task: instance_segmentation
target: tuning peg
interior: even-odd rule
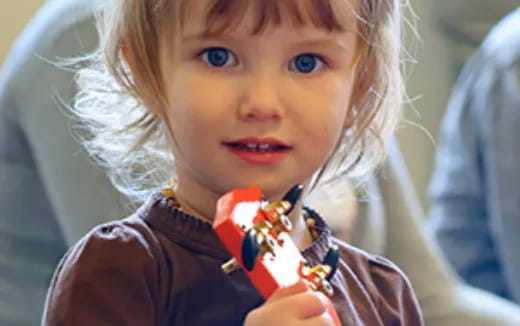
[[[281,202],[276,202],[268,205],[264,210],[267,218],[270,222],[272,231],[278,239],[280,234],[284,232],[289,233],[292,228],[292,224],[290,220],[285,213],[290,204],[288,202],[280,201]]]
[[[241,251],[242,261],[245,268],[249,271],[253,270],[257,258],[260,252],[260,244],[258,243],[257,234],[258,234],[257,229],[251,228],[246,234],[242,242]]]
[[[281,200],[283,201],[279,201],[268,204],[263,210],[268,215],[270,220],[278,220],[281,216],[286,215],[289,210],[291,209],[291,204],[287,201],[285,201]]]
[[[236,259],[235,258],[231,258],[230,260],[221,265],[221,270],[228,275],[234,272],[240,268],[240,267]]]
[[[312,267],[304,269],[303,277],[309,284],[312,290],[321,291],[325,294],[330,297],[333,295],[333,291],[332,287],[326,278],[330,272],[332,268],[328,265],[317,265]]]
[[[303,185],[299,184],[294,186],[285,194],[285,195],[282,200],[282,202],[286,202],[290,203],[290,207],[285,213],[287,216],[293,210],[295,205],[300,198],[304,188]]]
[[[277,237],[283,232],[290,232],[292,228],[292,224],[290,220],[287,216],[293,209],[296,203],[301,196],[303,189],[303,185],[296,185],[287,192],[281,200],[267,205],[264,209],[264,211],[268,217],[268,219],[272,225],[272,230]]]
[[[322,264],[311,267],[306,267],[303,274],[304,278],[310,283],[312,289],[324,292],[327,296],[332,297],[333,293],[333,289],[330,283],[330,281],[336,272],[339,260],[339,251],[336,246],[332,246],[327,253]]]
[[[256,223],[251,229],[247,231],[241,246],[241,257],[245,268],[250,271],[254,268],[257,258],[264,255],[268,252],[274,254],[274,248],[280,234],[284,232],[290,232],[292,225],[290,219],[286,216],[290,213],[301,196],[303,189],[303,185],[296,185],[286,193],[281,201],[271,203],[266,205],[263,209],[267,220]],[[276,238],[276,240],[270,236],[270,231]]]
[[[292,228],[292,224],[289,218],[285,215],[281,215],[277,221],[273,224],[273,231],[277,237],[279,237],[281,233],[285,232],[286,233],[290,232]]]
[[[322,264],[325,265],[330,266],[330,270],[326,277],[326,281],[330,281],[334,275],[337,269],[339,258],[340,257],[338,248],[336,246],[332,246],[327,253],[327,254]]]
[[[272,225],[265,221],[259,221],[247,232],[242,242],[241,249],[241,257],[245,268],[250,271],[254,268],[256,261],[259,257],[263,257],[267,253],[274,255],[274,249],[276,245],[275,241],[269,234],[269,230],[272,230]]]
[[[330,282],[326,280],[324,280],[321,282],[321,286],[318,290],[323,292],[331,299],[334,294],[334,290],[330,284]]]
[[[330,283],[326,280],[323,280],[320,284],[318,290],[321,291],[329,297],[332,297],[334,292],[332,287]]]

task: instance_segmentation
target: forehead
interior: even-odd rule
[[[180,7],[180,26],[183,32],[202,34],[206,36],[218,35],[235,30],[247,31],[251,35],[259,34],[270,28],[282,25],[289,25],[293,27],[299,27],[310,26],[332,32],[352,31],[356,29],[357,16],[354,0],[224,0],[201,0],[195,1],[185,0]]]

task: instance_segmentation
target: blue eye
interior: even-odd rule
[[[308,54],[302,54],[297,56],[291,61],[290,65],[290,69],[297,72],[306,74],[320,70],[324,64],[323,60],[316,55],[306,53]]]
[[[236,65],[237,61],[236,56],[230,51],[224,48],[214,47],[216,48],[209,48],[204,50],[201,54],[203,61],[210,65],[214,67],[227,67],[231,66]]]

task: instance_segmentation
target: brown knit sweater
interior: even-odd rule
[[[213,232],[210,225],[169,206],[161,195],[157,194],[133,215],[125,219],[96,227],[67,252],[56,271],[48,295],[43,325],[97,325],[187,325],[191,326],[208,325],[241,325],[248,312],[264,301],[241,270],[228,275],[223,273],[219,266],[231,257]],[[319,215],[311,211],[321,235],[302,254],[312,265],[322,262],[332,243],[340,248],[341,258],[337,271],[331,282],[334,289],[333,302],[343,325],[366,325],[370,326],[387,325],[423,325],[420,309],[409,282],[398,268],[386,259],[367,254],[332,237],[328,227]]]

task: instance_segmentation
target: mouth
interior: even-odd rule
[[[223,145],[227,147],[231,152],[247,163],[252,164],[273,164],[281,161],[292,148],[292,147],[276,139],[270,138],[265,138],[261,139],[255,138],[244,138],[238,140],[223,142]]]
[[[251,143],[225,143],[225,145],[234,149],[239,150],[255,152],[279,152],[284,151],[289,149],[289,147],[284,145],[259,144]]]
[[[290,150],[291,146],[287,145],[282,142],[275,139],[258,139],[248,138],[234,141],[224,142],[223,144],[226,146],[236,150],[255,152],[280,152]]]

